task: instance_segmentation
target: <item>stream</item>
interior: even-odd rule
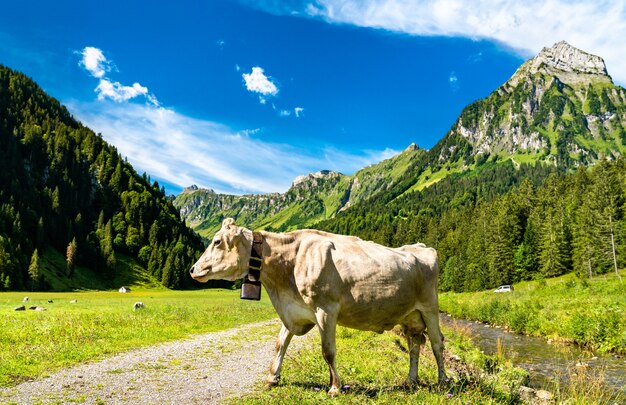
[[[496,354],[499,339],[504,350],[506,357],[511,359],[515,365],[526,369],[530,375],[530,386],[537,389],[549,389],[557,376],[563,380],[567,379],[571,369],[584,368],[590,374],[598,376],[604,375],[604,382],[609,388],[626,394],[626,356],[619,356],[610,354],[594,353],[572,345],[551,344],[543,338],[521,335],[478,322],[452,318],[449,314],[441,314],[441,322],[446,325],[456,325],[469,329],[474,343],[483,351],[488,354]]]

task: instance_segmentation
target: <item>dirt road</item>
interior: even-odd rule
[[[230,330],[194,336],[193,338],[135,350],[120,354],[102,361],[84,364],[57,372],[45,378],[23,383],[15,387],[0,390],[0,403],[35,404],[67,403],[98,404],[204,404],[217,403],[226,398],[242,395],[261,387],[274,352],[276,335],[280,327],[278,319],[266,322],[238,327]],[[295,338],[292,344],[296,346],[316,333],[310,333],[306,338]]]

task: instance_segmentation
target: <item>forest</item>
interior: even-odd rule
[[[29,78],[0,65],[0,290],[45,290],[50,287],[40,270],[40,262],[47,249],[55,249],[66,257],[65,277],[71,278],[82,267],[95,270],[104,280],[112,280],[117,270],[116,255],[123,254],[133,258],[144,266],[153,278],[170,288],[188,288],[193,284],[185,272],[203,251],[202,240],[181,221],[179,213],[157,182],[153,182],[146,174],[138,175],[129,163],[98,134],[76,121],[58,101],[48,96]]]
[[[525,280],[540,280],[574,271],[582,279],[595,277],[622,267],[626,258],[626,221],[624,217],[626,190],[626,161],[621,158],[613,161],[604,160],[592,168],[580,167],[574,171],[557,170],[555,166],[547,164],[523,165],[518,169],[509,161],[502,163],[488,162],[477,172],[468,172],[451,176],[424,190],[403,195],[390,202],[376,199],[320,224],[318,228],[334,232],[350,234],[391,246],[423,242],[437,249],[440,263],[440,291],[476,291]]]

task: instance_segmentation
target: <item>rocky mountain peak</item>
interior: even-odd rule
[[[411,143],[404,151],[404,152],[415,151],[419,149],[419,146],[415,143]]]
[[[336,172],[331,170],[322,170],[317,172],[304,175],[298,176],[294,179],[292,184],[292,188],[306,182],[314,181],[317,179],[323,179],[335,177],[342,176],[341,173]]]
[[[601,57],[587,53],[571,45],[565,41],[561,41],[548,48],[543,48],[541,52],[532,60],[531,71],[539,71],[543,65],[548,67],[566,72],[580,73],[602,75],[608,75],[604,61]]]
[[[588,84],[594,81],[613,82],[608,73],[604,61],[601,57],[588,53],[577,48],[564,41],[556,42],[552,47],[545,47],[533,58],[524,63],[515,73],[509,81],[514,87],[529,74],[532,75],[541,73],[557,77],[562,83],[573,84],[577,83]]]
[[[183,188],[181,194],[186,193],[190,193],[195,191],[198,190],[198,186],[194,184],[188,187]]]

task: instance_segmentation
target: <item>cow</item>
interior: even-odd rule
[[[410,361],[408,383],[417,384],[420,345],[425,343],[423,332],[427,331],[438,367],[439,384],[445,380],[443,353],[443,336],[440,331],[437,290],[438,260],[436,251],[421,244],[409,245],[394,249],[354,237],[334,234],[316,230],[299,230],[285,233],[257,232],[236,225],[232,218],[226,218],[203,254],[190,269],[191,278],[203,283],[213,279],[238,280],[249,274],[249,263],[254,251],[262,260],[260,279],[282,323],[277,339],[276,350],[266,381],[267,386],[276,385],[279,381],[284,356],[293,335],[302,336],[317,326],[321,337],[322,353],[330,372],[330,397],[340,393],[341,385],[335,362],[336,350],[336,325],[367,331],[384,332],[399,324],[407,337]]]

